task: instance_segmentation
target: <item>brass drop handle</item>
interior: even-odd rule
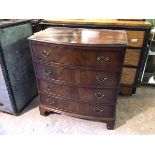
[[[49,57],[49,56],[51,53],[45,50],[44,51],[43,49],[42,54],[45,58]]]
[[[0,106],[4,106],[4,104],[0,102]]]
[[[98,113],[103,112],[103,109],[97,107],[92,110],[95,110],[93,111]]]
[[[95,92],[95,96],[99,99],[103,99],[105,95],[100,91],[96,93]]]
[[[44,70],[44,73],[48,76],[53,74],[53,71],[51,70]]]
[[[109,57],[105,56],[98,56],[97,59],[98,62],[103,63],[104,63],[110,60]]]
[[[97,75],[96,80],[101,83],[102,82],[106,81],[107,79],[107,77],[99,76],[98,77]]]
[[[46,87],[48,91],[52,91],[54,89],[52,87],[47,85]]]
[[[55,104],[55,101],[51,100],[52,99],[47,99],[48,104],[51,105]]]

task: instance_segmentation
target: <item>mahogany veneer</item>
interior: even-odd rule
[[[125,31],[107,30],[92,30],[76,28],[49,28],[41,32],[36,33],[29,38],[30,42],[34,65],[38,84],[38,88],[41,102],[39,107],[41,115],[47,115],[54,112],[57,113],[66,114],[72,116],[97,121],[101,121],[107,123],[107,129],[113,129],[115,124],[115,117],[116,105],[120,82],[126,47],[127,47],[127,39]]]

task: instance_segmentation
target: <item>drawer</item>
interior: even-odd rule
[[[124,64],[127,65],[138,66],[138,64],[140,56],[140,51],[142,50],[138,49],[127,49],[126,51]]]
[[[121,63],[122,57],[123,52],[118,48],[100,48],[86,47],[80,48],[76,47],[59,45],[59,46],[54,45],[50,44],[38,44],[36,43],[32,45],[33,51],[34,59],[40,60],[44,60],[50,62],[58,63],[59,64],[70,65],[89,66],[95,67],[110,68],[117,68],[121,67]]]
[[[41,103],[49,108],[56,109],[64,112],[68,112],[69,113],[82,115],[94,117],[102,117],[113,118],[115,113],[114,110],[115,110],[115,106],[111,105],[105,105],[98,103],[99,104],[95,103],[95,104],[91,102],[90,103],[86,103],[74,102],[69,100],[59,99],[54,97],[41,94],[40,96],[41,102]]]
[[[51,65],[50,66],[46,64],[47,65],[41,65],[43,64],[36,63],[35,66],[38,79],[39,78],[45,78],[50,81],[54,81],[58,83],[65,84],[83,86],[91,86],[110,87],[114,87],[118,86],[119,78],[119,72],[115,72],[110,70],[105,71],[101,70],[87,69],[74,69],[63,67]]]
[[[127,31],[128,45],[128,46],[137,47],[142,47],[143,45],[144,38],[145,32],[146,31]]]
[[[101,102],[112,103],[116,101],[116,89],[112,89],[94,88],[86,88],[80,87],[70,86],[59,84],[52,83],[41,80],[39,80],[39,86],[40,92],[47,94],[52,94],[56,96],[59,96],[63,98],[67,98],[73,100],[77,100],[87,102],[92,101]]]
[[[133,85],[136,73],[137,69],[135,68],[130,68],[124,67],[122,72],[121,83],[122,84],[124,84]]]

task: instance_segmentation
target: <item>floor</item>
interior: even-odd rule
[[[119,96],[118,101],[116,112],[116,121],[115,130],[107,130],[106,126],[107,125],[103,123],[90,121],[82,119],[75,118],[63,115],[53,114],[46,117],[40,115],[38,107],[39,99],[37,96],[24,110],[20,116],[14,116],[4,113],[0,112],[0,135],[7,135],[28,134],[35,135],[39,134],[48,135],[88,135],[104,135],[106,134],[111,135],[132,134],[130,135],[139,134],[155,134],[155,88],[151,87],[139,87],[135,95],[131,96]]]

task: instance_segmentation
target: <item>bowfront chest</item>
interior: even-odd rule
[[[49,28],[43,31],[36,33],[29,38],[32,54],[36,75],[40,97],[40,106],[39,106],[41,115],[47,115],[51,113],[57,113],[66,114],[72,116],[91,120],[100,121],[107,123],[107,129],[113,129],[115,124],[115,115],[117,98],[119,91],[120,82],[127,43],[126,31],[112,30],[82,29],[83,28],[54,28]]]

